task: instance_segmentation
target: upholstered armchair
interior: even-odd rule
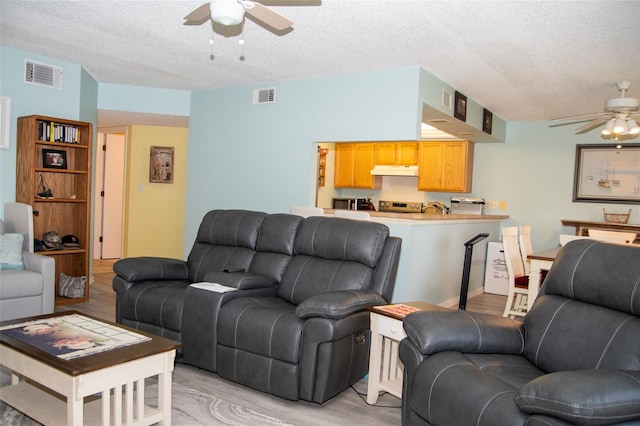
[[[403,325],[408,337],[400,342],[400,358],[405,365],[402,406],[403,425],[557,425],[580,424],[598,425],[613,424],[640,425],[640,247],[605,243],[592,240],[576,240],[563,247],[545,280],[538,297],[522,322],[497,316],[460,311],[414,313],[407,316]]]
[[[40,255],[33,253],[33,229],[32,206],[21,203],[9,203],[4,205],[4,221],[0,219],[0,232],[2,257],[0,271],[0,321],[51,313],[54,309],[55,291],[55,262],[52,257]]]

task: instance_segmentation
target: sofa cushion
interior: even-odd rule
[[[22,259],[23,242],[24,236],[19,233],[8,233],[0,235],[0,270],[20,270],[24,269],[24,265]]]
[[[121,305],[122,317],[130,321],[136,321],[157,326],[179,332],[182,328],[183,305],[185,289],[190,283],[185,280],[167,280],[155,281],[151,280],[138,283],[123,294],[124,299]]]
[[[44,281],[43,276],[41,273],[28,270],[7,270],[2,272],[2,276],[0,278],[0,299],[4,300],[7,299],[20,298],[34,296],[42,296],[44,289]]]
[[[361,263],[353,261],[331,260],[305,255],[297,255],[291,261],[285,272],[278,290],[278,296],[296,305],[309,298],[324,293],[345,290],[354,290],[369,289],[373,275],[373,269]]]
[[[389,233],[388,227],[380,223],[315,216],[306,218],[300,227],[295,240],[295,254],[311,256],[328,259],[358,262],[372,268],[377,264]]]
[[[584,425],[602,425],[640,418],[640,371],[594,370],[578,370],[576,371],[565,371],[547,374],[533,380],[520,389],[516,398],[516,403],[522,411],[532,414],[549,414],[572,423]]]
[[[297,318],[294,306],[277,297],[240,297],[229,301],[222,306],[218,320],[218,343],[222,345],[259,355],[295,364],[299,362],[302,337],[303,320]]]
[[[432,425],[476,424],[489,426],[525,424],[527,416],[519,410],[514,401],[517,389],[543,373],[519,355],[474,354],[464,354],[459,352],[449,351],[431,355],[417,367],[412,382],[412,388],[408,394],[409,398],[407,402],[411,408]]]

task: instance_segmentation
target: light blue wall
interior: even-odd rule
[[[265,84],[194,92],[192,96],[189,136],[185,254],[189,251],[203,214],[214,208],[233,208],[254,209],[270,212],[288,212],[290,205],[313,205],[315,194],[315,172],[316,156],[313,143],[320,141],[342,141],[416,139],[416,119],[419,113],[417,97],[419,67],[399,69],[298,80],[291,80]],[[253,89],[276,87],[276,103],[252,105]]]
[[[576,219],[590,221],[603,221],[603,206],[607,211],[626,212],[631,208],[632,212],[630,223],[640,223],[640,209],[637,205],[572,202],[576,144],[604,144],[597,131],[575,136],[575,125],[550,128],[548,122],[510,122],[507,126],[506,144],[476,144],[475,149],[473,192],[489,200],[506,201],[506,211],[490,210],[489,213],[506,213],[511,217],[503,222],[503,226],[532,225],[532,243],[534,250],[541,250],[558,244],[558,233],[574,233],[575,228],[562,226],[561,219]]]
[[[110,110],[184,116],[189,116],[191,92],[183,90],[176,90],[101,83],[99,87],[99,95],[97,104],[97,108],[103,110]]]
[[[75,64],[60,61],[16,49],[0,46],[0,96],[7,96],[11,98],[10,139],[10,150],[0,149],[0,205],[15,201],[16,149],[17,117],[31,115],[45,115],[75,120],[79,120],[81,108],[85,96],[91,97],[90,90],[86,95],[80,90],[90,86],[89,82],[90,76],[84,76],[85,85],[81,85],[83,69]],[[62,88],[58,89],[24,83],[24,75],[25,59],[63,68]]]

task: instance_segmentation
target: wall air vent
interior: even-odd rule
[[[25,82],[27,83],[49,87],[54,88],[61,89],[62,85],[62,68],[29,60],[25,60]]]
[[[265,89],[255,89],[253,93],[253,104],[275,103],[276,88],[267,88]]]

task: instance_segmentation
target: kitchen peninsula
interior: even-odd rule
[[[392,299],[392,303],[411,301],[420,301],[445,306],[457,306],[461,283],[465,250],[464,243],[479,233],[489,233],[489,237],[474,246],[470,275],[469,294],[477,294],[483,292],[485,263],[487,242],[500,240],[501,221],[509,215],[465,215],[455,214],[441,215],[410,213],[397,213],[370,211],[371,220],[386,224],[389,228],[392,235],[403,238],[402,248],[395,288]],[[324,209],[326,215],[333,215],[335,210],[331,209]]]

